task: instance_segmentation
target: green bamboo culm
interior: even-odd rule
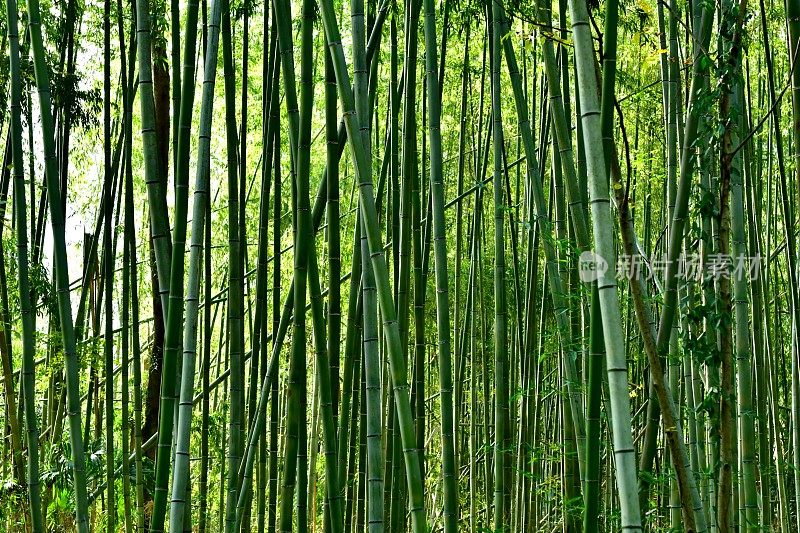
[[[80,407],[80,365],[76,350],[76,343],[69,288],[69,277],[65,233],[65,218],[62,197],[67,192],[60,189],[56,152],[52,99],[50,91],[50,76],[46,61],[39,2],[35,0],[29,0],[27,4],[28,10],[28,24],[41,119],[42,143],[44,151],[45,173],[53,241],[53,255],[58,305],[59,323],[61,332],[66,373],[67,401],[67,414],[69,421],[76,519],[75,527],[78,533],[88,533],[89,527],[87,484]]]
[[[396,180],[402,181],[399,202],[399,229],[398,262],[397,269],[394,273],[398,324],[403,360],[408,362],[410,327],[411,250],[413,229],[412,228],[413,197],[412,184],[417,182],[418,165],[417,136],[417,79],[418,31],[406,31],[405,36],[405,45],[404,86],[402,90],[403,125],[402,132],[402,166],[397,173]],[[386,464],[387,476],[386,487],[390,530],[400,528],[401,519],[405,516],[402,510],[402,503],[405,498],[400,477],[401,464],[399,450],[401,443],[398,413],[389,411],[387,427],[387,439],[391,430],[391,442],[387,442]],[[422,0],[412,0],[410,7],[405,14],[406,28],[418,28]],[[399,19],[399,10],[395,10],[392,17],[396,33],[397,19]]]
[[[789,37],[788,42],[789,54],[791,69],[791,84],[792,106],[794,119],[792,123],[793,127],[794,152],[795,172],[800,175],[800,141],[800,101],[800,67],[797,63],[800,59],[800,0],[786,0],[786,15]]]
[[[272,164],[262,165],[260,178],[262,191],[259,201],[259,214],[256,285],[256,309],[254,317],[254,331],[252,337],[252,357],[257,360],[256,379],[263,389],[270,387],[265,381],[268,358],[269,335],[268,318],[269,306],[268,302],[270,261],[269,256],[271,246],[269,222],[272,215],[270,211],[271,197],[270,193],[273,179]],[[274,95],[278,90],[274,82],[274,72],[277,67],[277,33],[273,25],[270,29],[268,23],[271,12],[265,5],[263,21],[264,32],[263,39],[263,47],[268,53],[268,59],[263,60],[262,71],[262,99],[261,156],[263,161],[271,161],[273,157],[275,133],[271,118],[271,109]],[[266,528],[267,516],[267,466],[269,453],[267,437],[259,436],[257,457],[258,461],[258,469],[256,473],[257,489],[255,497],[257,504],[257,530],[262,531]],[[266,416],[266,412],[258,413],[254,410],[251,414],[249,427],[251,432],[255,429],[256,415]]]
[[[26,478],[31,520],[30,524],[32,533],[43,533],[45,529],[40,492],[39,461],[39,435],[35,400],[35,339],[34,310],[32,306],[29,274],[27,209],[24,176],[21,111],[22,89],[20,66],[20,54],[17,7],[16,0],[6,0],[6,7],[9,43],[10,97],[10,128],[13,169],[14,212],[16,216],[17,257],[19,303],[22,326],[22,383],[28,456]]]
[[[229,284],[228,313],[230,372],[230,400],[227,460],[228,475],[226,491],[225,530],[230,533],[235,519],[239,482],[237,475],[240,465],[243,451],[244,417],[244,268],[240,225],[245,221],[240,220],[238,172],[238,130],[236,122],[235,86],[230,4],[228,0],[222,0],[221,13],[221,34],[223,63],[226,127],[226,145],[228,188],[228,244],[229,248],[228,280]]]
[[[364,492],[366,501],[366,518],[369,533],[381,533],[384,529],[384,487],[381,419],[382,415],[380,341],[378,331],[378,307],[374,275],[368,263],[361,263],[361,288],[363,329],[362,334],[362,345],[363,405],[362,418],[366,423],[366,487]],[[353,41],[354,94],[356,99],[356,112],[366,119],[361,122],[360,134],[368,162],[366,169],[372,182],[372,150],[370,132],[371,114],[369,86],[374,79],[369,79],[366,54],[365,6],[363,0],[352,0],[351,5],[351,22]],[[354,242],[354,248],[359,245],[362,257],[369,254],[362,217],[357,217],[356,224],[361,225],[360,242]]]
[[[135,228],[132,158],[131,154],[132,140],[132,97],[128,101],[125,123],[126,145],[124,195],[124,244],[129,258],[130,312],[130,324],[139,324],[138,274]],[[145,503],[142,440],[142,404],[141,347],[138,327],[130,327],[130,341],[132,350],[134,415],[133,420],[133,436],[136,495],[136,527],[138,531],[145,531]],[[130,54],[132,70],[134,66],[136,49],[132,42]],[[130,77],[130,93],[133,94],[134,80]]]
[[[103,26],[104,44],[103,79],[103,123],[104,139],[103,143],[106,199],[103,203],[104,211],[103,243],[104,291],[104,337],[103,341],[104,357],[104,399],[106,424],[105,433],[105,445],[107,500],[109,507],[106,520],[106,530],[110,533],[114,533],[116,526],[116,511],[114,437],[114,351],[113,300],[115,261],[112,243],[112,232],[114,200],[113,193],[114,170],[111,163],[111,74],[110,13],[111,5],[110,0],[104,0]]]
[[[490,23],[491,33],[491,59],[490,63],[491,81],[491,104],[493,153],[494,247],[494,382],[495,390],[493,462],[493,481],[494,485],[493,514],[494,531],[507,532],[509,517],[506,510],[508,496],[505,463],[509,458],[506,449],[508,430],[509,395],[507,378],[508,366],[507,329],[506,319],[507,315],[505,276],[505,201],[503,196],[504,168],[504,146],[501,107],[501,80],[502,12],[499,2],[492,2]]]
[[[566,378],[566,389],[575,432],[579,457],[584,456],[585,436],[583,407],[580,396],[579,378],[576,364],[577,352],[568,320],[567,305],[562,277],[558,267],[558,260],[552,221],[546,204],[541,178],[541,170],[537,162],[534,142],[529,119],[529,107],[523,89],[522,80],[509,32],[504,10],[499,6],[503,27],[502,42],[512,87],[525,156],[527,160],[528,180],[531,190],[533,205],[545,255],[548,285],[552,299],[559,335],[565,348],[564,362]],[[576,240],[580,249],[588,249],[589,242],[586,219],[579,203],[575,199],[579,197],[577,179],[571,165],[570,151],[564,148],[560,152],[567,179],[567,194],[570,206]],[[550,108],[556,132],[567,129],[562,105],[556,96],[558,83],[551,41],[545,38],[543,50],[550,94]],[[583,472],[583,459],[579,459],[579,469]],[[572,143],[568,138],[566,144]]]
[[[131,463],[130,446],[134,440],[131,436],[130,393],[131,388],[130,377],[130,310],[129,303],[131,299],[130,274],[130,251],[128,247],[127,230],[124,229],[121,277],[122,281],[120,330],[121,342],[121,368],[120,375],[121,387],[122,419],[121,423],[122,479],[124,528],[126,532],[133,529],[133,514],[136,509],[131,500],[131,476],[125,474],[131,472]],[[135,95],[132,82],[135,59],[133,42],[126,47],[124,17],[117,17],[121,69],[122,107],[122,133],[123,137],[122,148],[123,161],[120,169],[119,186],[119,194],[117,219],[123,218],[122,227],[127,228],[126,183],[131,162],[131,131],[130,127],[132,99]],[[116,1],[118,13],[123,13],[121,0]]]
[[[256,297],[257,301],[252,338],[252,357],[260,360],[254,362],[253,370],[261,374],[257,379],[261,382],[262,392],[272,389],[272,383],[267,381],[269,345],[270,337],[267,318],[269,282],[268,277],[270,244],[269,239],[270,197],[269,192],[272,185],[273,173],[273,164],[262,165],[261,179],[262,193],[259,203],[260,207],[258,236]],[[269,59],[264,62],[264,78],[262,82],[263,93],[262,160],[271,161],[274,156],[274,142],[276,138],[275,124],[273,120],[273,107],[277,107],[276,97],[279,89],[274,76],[279,67],[277,63],[277,32],[273,23],[271,31],[267,31],[267,21],[272,12],[265,10],[264,19],[265,32],[264,43],[265,49],[269,51]],[[258,529],[262,530],[266,527],[267,517],[267,462],[269,454],[266,438],[262,435],[257,435],[258,447],[257,495],[256,493]],[[243,485],[240,489],[237,507],[236,524],[243,518],[244,507],[248,504],[249,495],[243,500],[241,495],[251,493],[252,475],[246,471],[246,463],[250,448],[245,448],[245,456],[243,464],[244,472],[240,469]],[[262,407],[259,398],[257,407],[252,410],[250,421],[250,437],[256,432],[257,422],[266,416],[266,404]],[[277,257],[272,257],[271,261],[278,261]],[[280,180],[275,176],[276,183]]]
[[[159,175],[156,131],[151,40],[151,22],[149,0],[136,0],[136,16],[137,54],[139,66],[138,73],[138,88],[140,93],[141,131],[144,173],[149,209],[150,228],[155,258],[158,281],[158,291],[164,316],[168,317],[170,272],[171,266],[171,236],[169,230],[168,212],[165,191],[166,177]]]
[[[604,350],[604,342],[602,332],[602,319],[599,304],[599,295],[597,289],[593,286],[590,311],[589,356],[587,375],[587,405],[586,428],[587,445],[585,453],[586,472],[584,486],[584,510],[583,525],[585,533],[593,533],[599,531],[600,484],[601,402],[601,386]]]
[[[442,145],[440,119],[441,111],[441,93],[439,89],[436,26],[436,12],[433,0],[424,0],[425,16],[424,30],[426,43],[425,56],[428,105],[428,121],[430,156],[430,185],[431,189],[434,242],[437,322],[441,417],[442,467],[444,502],[444,532],[449,533],[457,532],[458,514],[457,476],[455,463],[454,440],[453,397],[450,327],[450,305],[448,289],[448,266],[446,240],[445,201],[442,162]]]
[[[354,159],[358,183],[360,212],[363,219],[370,251],[370,261],[375,274],[379,304],[388,350],[389,363],[405,461],[412,529],[416,533],[422,533],[427,531],[424,507],[424,496],[419,454],[416,449],[406,369],[396,318],[396,311],[386,263],[383,254],[374,252],[383,250],[372,182],[368,179],[367,160],[363,144],[360,139],[360,122],[363,118],[356,115],[353,95],[343,49],[337,20],[330,0],[322,0],[319,4],[327,44],[331,52],[349,145]]]
[[[185,301],[185,324],[183,330],[183,350],[175,457],[170,506],[170,531],[182,531],[184,526],[184,511],[189,480],[191,425],[194,393],[195,363],[197,350],[199,297],[202,256],[205,240],[207,205],[209,201],[211,127],[220,32],[221,0],[214,0],[211,7],[207,48],[204,55],[205,60],[198,146],[198,164],[192,208],[192,226],[189,263],[189,273]],[[189,171],[188,164],[190,117],[182,117],[179,138],[179,157],[180,173]],[[195,30],[187,33],[184,73],[184,80],[193,80]],[[188,7],[187,18],[190,29],[197,26],[198,2],[193,0]],[[193,91],[193,83],[184,83],[183,92]],[[190,107],[182,108],[182,112],[190,113]]]
[[[607,264],[607,270],[598,269],[598,288],[606,353],[616,473],[621,512],[621,526],[623,531],[638,531],[642,529],[638,498],[636,466],[631,427],[631,418],[626,359],[616,280],[616,264],[613,240],[613,227],[600,124],[600,105],[595,73],[594,52],[586,4],[576,0],[569,2],[575,48],[575,61],[580,99],[589,184],[595,251],[599,259]]]
[[[384,531],[384,481],[382,473],[383,465],[383,458],[381,442],[381,394],[380,361],[377,316],[378,316],[375,281],[374,276],[368,264],[362,264],[362,279],[361,286],[363,305],[363,329],[362,348],[365,385],[367,455],[367,499],[369,532],[378,533]],[[365,257],[369,253],[363,223],[359,222],[362,227],[360,239],[361,255]]]
[[[183,84],[180,100],[177,155],[176,160],[175,207],[173,244],[174,248],[171,256],[169,305],[166,309],[167,322],[165,336],[159,414],[158,445],[156,459],[156,479],[153,512],[151,520],[151,532],[163,532],[167,506],[169,477],[172,460],[173,430],[175,418],[175,405],[179,390],[177,383],[178,357],[181,350],[181,340],[184,334],[184,303],[185,251],[188,207],[190,138],[195,88],[194,80],[198,8],[199,0],[191,0],[187,7],[187,37],[185,41],[184,78],[187,82]],[[194,379],[194,372],[190,372],[189,378]]]
[[[281,493],[280,532],[291,532],[295,509],[297,509],[298,532],[306,532],[308,519],[306,508],[307,461],[306,457],[307,427],[306,413],[307,409],[306,313],[308,264],[312,244],[307,237],[310,233],[311,220],[308,202],[309,193],[311,108],[313,93],[306,85],[310,84],[314,14],[312,0],[304,0],[302,9],[300,54],[301,100],[302,109],[298,109],[299,129],[289,133],[295,137],[294,179],[296,203],[295,207],[296,221],[293,288],[294,298],[293,326],[288,388],[288,397],[286,417],[285,460]],[[287,94],[296,93],[293,75],[284,75],[284,83]],[[287,109],[291,113],[296,104],[296,98],[287,99]]]

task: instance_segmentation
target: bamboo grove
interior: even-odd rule
[[[1,364],[0,531],[321,532],[746,531],[800,531],[800,290],[797,237],[800,176],[800,0],[294,0],[5,0],[0,15],[0,356]]]

